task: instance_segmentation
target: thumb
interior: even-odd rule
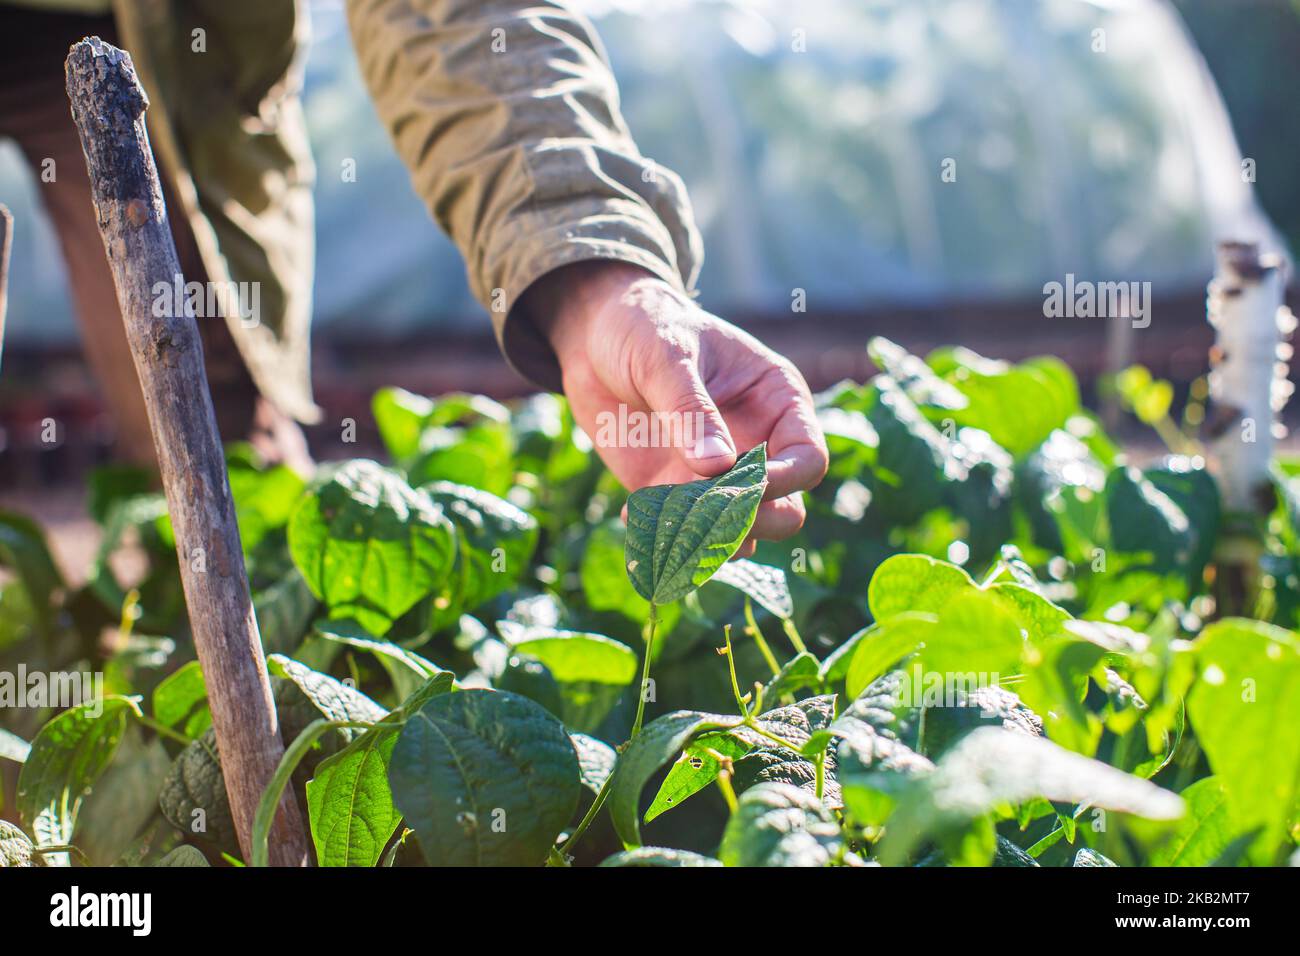
[[[676,447],[686,465],[699,475],[712,476],[721,474],[733,466],[736,460],[736,448],[722,415],[713,401],[693,360],[666,365],[648,384],[645,396],[653,411],[660,417],[669,441]]]

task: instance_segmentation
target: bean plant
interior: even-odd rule
[[[201,669],[192,650],[167,509],[145,474],[114,466],[93,475],[87,504],[104,537],[83,584],[65,581],[35,523],[13,513],[0,522],[0,864],[16,866],[264,866],[273,812],[286,791],[304,808],[319,866],[1031,866],[1276,865],[1295,860],[1300,801],[1300,461],[1275,461],[1268,513],[1226,512],[1194,432],[1201,383],[1176,423],[1170,386],[1135,368],[1114,382],[1123,403],[1170,445],[1170,455],[1141,465],[1106,435],[1065,366],[1050,357],[1010,364],[949,347],[922,358],[880,339],[869,348],[881,372],[865,384],[845,382],[816,397],[832,460],[826,480],[806,497],[808,521],[798,536],[737,560],[766,489],[766,448],[749,449],[724,476],[625,493],[604,469],[560,398],[541,395],[507,406],[473,394],[427,398],[388,388],[374,396],[373,421],[386,458],[328,462],[306,479],[237,445],[228,449],[228,473],[287,753],[262,798],[248,859],[236,839]],[[43,700],[30,676],[88,674],[101,681],[94,700]]]

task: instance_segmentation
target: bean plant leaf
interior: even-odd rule
[[[1149,861],[1151,866],[1212,866],[1230,845],[1239,832],[1233,825],[1225,787],[1217,776],[1210,776],[1194,782],[1180,793],[1188,811],[1167,836],[1165,840],[1152,850]]]
[[[794,613],[793,603],[784,570],[746,559],[738,559],[726,562],[714,573],[713,580],[730,586],[749,596],[757,604],[773,615],[784,620],[790,619]]]
[[[272,673],[291,680],[321,713],[326,718],[333,721],[361,721],[378,722],[387,714],[386,710],[361,692],[329,675],[321,673],[283,655],[272,655],[267,659]],[[338,733],[346,740],[352,740],[361,735],[362,729],[342,728]]]
[[[197,661],[190,661],[167,677],[155,688],[152,698],[153,716],[155,720],[194,741],[212,722],[201,666]]]
[[[86,794],[111,761],[126,728],[128,714],[137,709],[133,699],[115,695],[65,711],[47,723],[32,742],[30,752],[20,771],[17,790],[17,809],[34,836],[37,846],[67,845],[72,842],[79,812]]]
[[[692,867],[722,867],[721,861],[691,851],[660,847],[640,847],[633,850],[623,851],[610,856],[599,864],[602,867],[654,867],[669,868]]]
[[[440,671],[431,676],[392,713],[334,755],[321,762],[306,787],[310,826],[319,866],[374,867],[402,817],[394,805],[388,779],[391,757],[402,723],[432,699],[453,689],[455,676],[449,671]]]
[[[1180,797],[1149,782],[1060,747],[1043,738],[990,727],[973,730],[942,758],[934,772],[920,777],[891,818],[881,848],[881,861],[897,865],[923,839],[969,823],[1001,806],[1021,803],[1038,797],[1057,802],[1080,803],[1157,820],[1178,819],[1185,809]]]
[[[578,757],[563,725],[533,701],[504,691],[471,690],[435,697],[407,720],[392,755],[389,776],[394,802],[416,835],[427,862],[437,866],[534,866],[544,863],[560,830],[571,820],[580,792]]]
[[[894,616],[884,623],[874,625],[861,634],[852,653],[845,678],[845,690],[850,699],[856,700],[869,686],[886,673],[899,661],[913,653],[938,624],[938,617],[934,614],[919,612],[909,612]]]
[[[644,816],[645,823],[649,823],[662,814],[681,805],[686,799],[703,790],[717,779],[722,769],[720,758],[737,761],[751,750],[751,744],[728,732],[703,734],[686,746],[678,760],[673,764]]]
[[[639,804],[642,789],[658,769],[680,752],[692,739],[710,731],[730,729],[740,724],[740,718],[693,711],[678,711],[660,717],[644,727],[639,735],[630,741],[620,756],[611,785],[609,807],[615,828],[626,848],[640,847]]]
[[[637,676],[638,660],[636,653],[624,644],[599,634],[555,631],[549,633],[530,631],[527,637],[513,645],[511,653],[535,660],[543,664],[558,686],[560,697],[560,711],[557,715],[567,727],[584,732],[594,731]]]
[[[868,590],[868,604],[876,621],[882,622],[897,614],[908,612],[938,613],[955,595],[977,587],[967,573],[954,565],[921,554],[900,554],[892,557],[882,563],[872,576]]]
[[[725,828],[718,857],[726,866],[822,867],[829,865],[843,850],[840,830],[829,811],[812,795],[801,789],[782,783],[761,783],[746,791],[739,799],[737,809]]]
[[[526,570],[537,541],[538,525],[531,515],[507,501],[486,491],[445,481],[437,481],[421,487],[457,529],[456,589],[446,605],[435,602],[433,628],[437,629],[455,621],[462,611],[470,611],[514,585]]]
[[[578,758],[581,784],[594,794],[598,794],[613,771],[617,761],[617,753],[614,748],[599,739],[583,733],[569,733]]]
[[[766,487],[766,444],[745,453],[731,470],[719,477],[675,485],[654,486],[633,492],[628,501],[628,529],[625,547],[626,570],[640,596],[658,605],[674,602],[706,582],[739,548],[751,528]]]
[[[1239,833],[1262,826],[1265,836],[1251,854],[1260,866],[1275,863],[1268,855],[1298,818],[1300,794],[1300,641],[1293,632],[1247,619],[1225,619],[1207,626],[1196,642],[1200,678],[1188,700],[1188,716],[1212,769],[1227,794],[1229,810]]]
[[[319,866],[375,866],[400,819],[389,788],[388,769],[398,735],[397,727],[384,726],[370,730],[341,751],[321,763],[306,788],[310,826]]]
[[[21,829],[5,820],[0,819],[0,868],[28,868],[41,865],[41,857],[35,853],[35,846],[31,840]]]
[[[191,845],[182,845],[172,850],[160,859],[156,865],[160,867],[209,867],[210,865],[201,851]]]
[[[361,458],[344,464],[318,489],[301,500],[290,521],[288,535],[291,555],[314,594],[329,607],[333,617],[352,617],[377,636],[384,634],[395,620],[426,596],[450,602],[457,535],[442,508],[425,492],[411,488],[397,473]]]
[[[332,620],[316,624],[314,633],[324,640],[367,651],[376,657],[387,673],[397,694],[405,699],[431,678],[448,673],[419,654],[391,641],[376,638],[354,621],[348,620]]]
[[[159,791],[158,804],[163,817],[177,830],[208,843],[221,852],[238,855],[240,850],[226,791],[216,743],[215,729],[209,727],[199,738],[181,751],[168,772]]]

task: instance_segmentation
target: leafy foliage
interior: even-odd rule
[[[474,395],[431,399],[388,388],[375,397],[374,414],[390,464],[361,459],[323,466],[306,482],[233,446],[228,467],[285,741],[320,733],[292,774],[321,866],[513,865],[694,866],[994,865],[998,866],[1275,865],[1292,856],[1300,817],[1300,461],[1275,462],[1276,511],[1254,524],[1223,512],[1212,476],[1172,419],[1171,389],[1134,369],[1114,384],[1126,405],[1176,447],[1164,461],[1137,468],[1080,404],[1076,382],[1058,361],[995,362],[958,348],[922,357],[878,339],[869,347],[882,373],[816,396],[833,459],[826,481],[806,495],[808,523],[795,538],[735,561],[766,487],[765,448],[750,449],[727,475],[625,494],[604,470],[561,399],[540,395],[509,407]],[[17,516],[0,516],[0,676],[19,663],[47,675],[89,668],[106,676],[102,707],[4,708],[0,772],[17,779],[15,807],[0,807],[0,863],[18,866],[114,861],[132,865],[220,865],[240,858],[201,672],[188,641],[173,538],[160,498],[137,472],[114,467],[91,481],[91,505],[106,534],[86,587],[71,590],[59,575],[37,526]],[[1225,566],[1250,552],[1244,595],[1225,592]],[[113,557],[130,546],[144,562],[134,581],[120,580]],[[107,792],[153,794],[131,813]],[[105,836],[108,817],[131,832]]]

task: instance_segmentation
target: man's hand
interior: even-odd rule
[[[634,266],[612,262],[584,262],[552,272],[529,290],[527,309],[559,357],[566,395],[579,425],[592,437],[605,464],[630,491],[649,485],[682,482],[723,473],[734,465],[738,453],[767,441],[769,486],[751,534],[738,555],[752,555],[755,539],[778,540],[797,532],[806,516],[799,492],[816,486],[825,474],[829,458],[808,387],[796,367],[746,333],[703,310],[669,284]],[[629,447],[623,435],[618,442],[596,442],[604,412],[617,418],[621,404],[631,413],[670,415],[674,421],[702,423],[691,432],[693,447]]]

